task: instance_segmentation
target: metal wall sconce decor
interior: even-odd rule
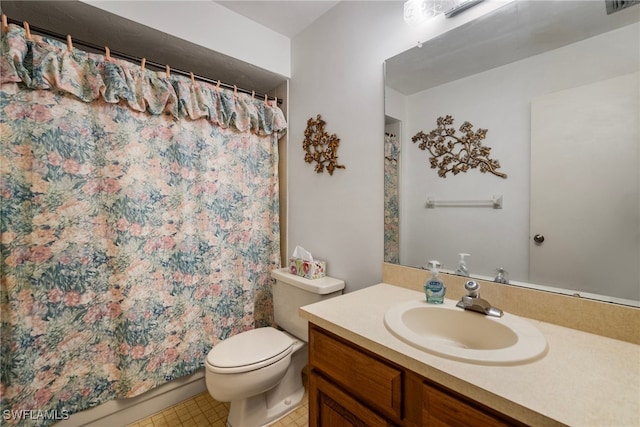
[[[430,161],[431,168],[438,169],[438,175],[444,179],[449,171],[455,175],[461,172],[466,172],[470,169],[480,168],[480,172],[484,173],[489,172],[501,178],[507,178],[506,174],[495,170],[501,167],[499,161],[490,158],[489,154],[492,148],[481,145],[487,134],[487,129],[479,129],[474,132],[473,125],[466,121],[458,128],[462,135],[456,135],[456,131],[453,126],[454,119],[449,115],[437,118],[437,128],[426,134],[422,130],[411,138],[414,143],[420,141],[418,147],[422,150],[426,150],[431,154]]]
[[[303,148],[306,152],[304,160],[308,163],[316,162],[315,169],[316,173],[321,173],[326,169],[331,176],[335,169],[347,169],[344,165],[337,164],[337,151],[340,141],[334,133],[330,135],[324,131],[326,122],[322,120],[320,115],[317,115],[316,119],[310,118],[307,122],[307,127],[304,132],[305,138],[303,142]]]

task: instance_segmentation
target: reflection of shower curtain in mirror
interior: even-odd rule
[[[27,41],[21,28],[11,25],[8,33],[3,33],[0,63],[1,279],[0,298],[1,366],[1,410],[29,414],[29,410],[61,414],[77,412],[117,397],[133,397],[168,380],[189,374],[202,367],[207,351],[223,338],[272,322],[270,270],[279,266],[278,174],[277,139],[286,126],[282,112],[275,106],[179,76],[168,77],[130,63],[76,50],[68,52],[66,44],[36,36]],[[52,424],[53,420],[40,420],[38,425]]]
[[[399,178],[399,159],[400,155],[399,144],[396,134],[385,133],[384,152],[385,150],[384,171],[384,197],[385,213],[384,218],[385,222],[384,229],[384,261],[391,263],[399,263],[399,208],[398,204]]]

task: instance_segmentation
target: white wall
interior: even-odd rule
[[[401,122],[406,122],[407,106],[407,97],[401,93],[389,87],[385,87],[384,101],[385,103],[384,112],[387,117],[392,118]]]
[[[291,58],[290,39],[240,15],[212,1],[125,1],[103,0],[82,0],[83,2],[115,14],[221,53],[257,66],[288,78],[291,74]]]
[[[504,2],[488,1],[452,19],[438,18],[425,27],[412,29],[403,22],[403,1],[343,1],[292,40],[292,74],[290,90],[289,151],[289,248],[302,245],[316,257],[327,261],[328,274],[346,280],[348,292],[380,282],[383,257],[383,163],[384,113],[383,61],[417,44],[493,9]],[[346,165],[346,170],[336,170],[332,176],[327,173],[317,174],[312,165],[305,163],[302,145],[307,120],[319,114],[327,122],[326,131],[337,135],[340,140],[338,163]]]

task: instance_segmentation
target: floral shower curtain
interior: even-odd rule
[[[385,217],[384,238],[384,262],[399,264],[399,169],[400,147],[397,135],[385,132],[384,148],[385,153],[384,170]]]
[[[0,66],[0,115],[1,347],[0,396],[4,421],[10,424],[48,425],[52,414],[70,414],[118,397],[132,397],[174,378],[187,375],[201,367],[209,348],[228,336],[272,322],[270,271],[279,266],[277,139],[285,132],[286,122],[278,106],[185,78],[152,72],[130,63],[76,50],[69,52],[65,44],[35,35],[28,41],[22,28],[11,25],[8,33],[2,35]]]

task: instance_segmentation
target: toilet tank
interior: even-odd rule
[[[308,341],[308,321],[298,316],[298,308],[310,304],[341,295],[345,286],[344,281],[329,277],[324,277],[311,280],[289,273],[287,267],[272,271],[271,275],[275,280],[273,287],[274,318],[278,326],[300,339],[306,342]]]

